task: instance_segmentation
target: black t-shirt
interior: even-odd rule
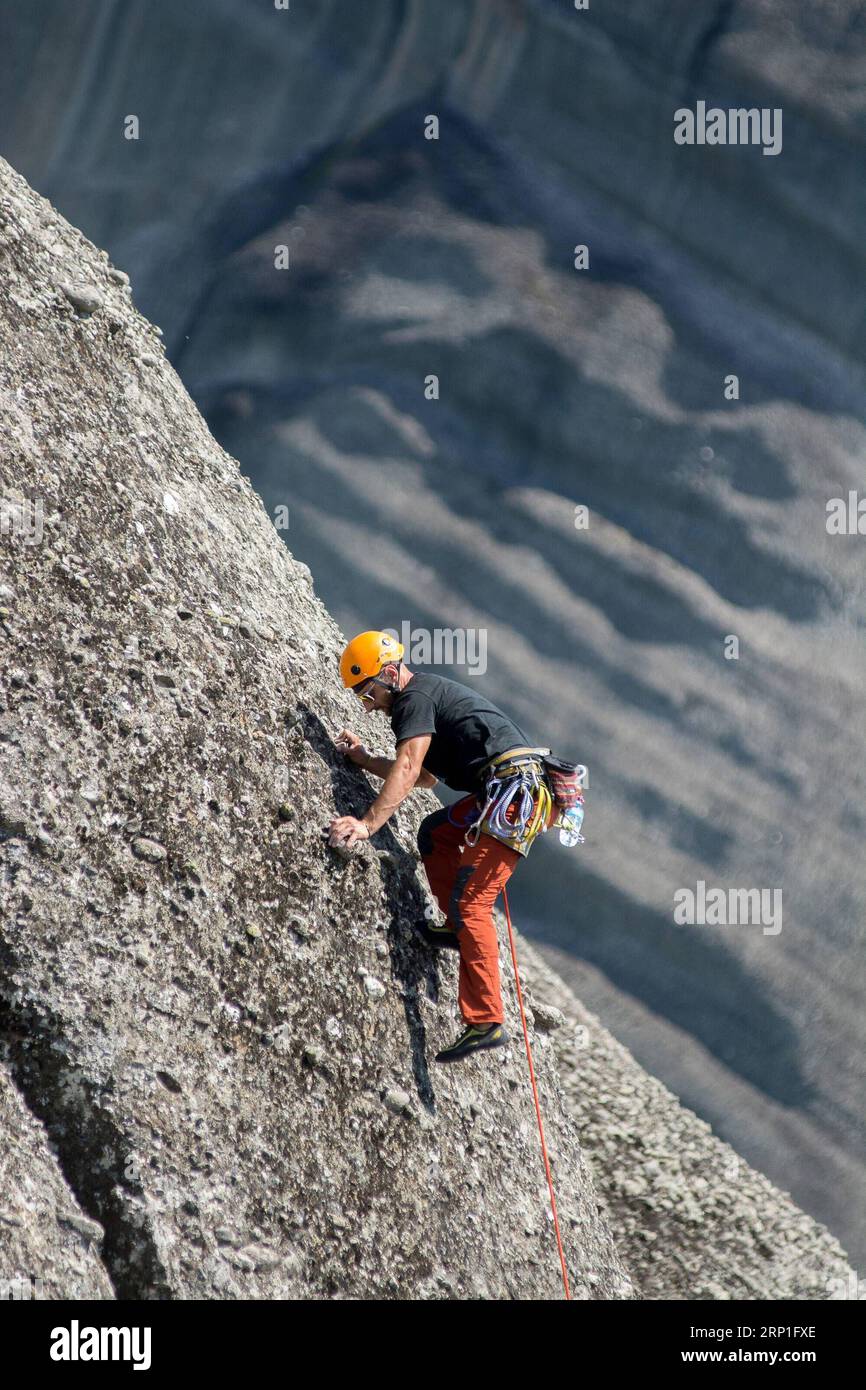
[[[395,695],[390,716],[396,743],[425,734],[433,735],[422,766],[455,790],[479,792],[483,785],[478,775],[482,766],[493,757],[512,748],[530,745],[524,731],[490,701],[469,687],[447,678],[425,673],[415,674],[404,689]]]

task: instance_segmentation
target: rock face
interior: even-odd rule
[[[114,1294],[99,1254],[103,1233],[102,1227],[84,1214],[67,1186],[55,1155],[50,1151],[43,1128],[27,1108],[4,1068],[0,1066],[0,1267],[0,1299],[108,1299]]]
[[[862,27],[859,0],[605,0],[579,12],[565,0],[378,0],[372,5],[252,6],[239,0],[153,0],[145,7],[45,0],[18,12],[0,56],[0,126],[15,166],[133,275],[137,304],[164,329],[168,354],[223,446],[242,462],[271,516],[288,507],[288,538],[340,626],[470,627],[487,635],[485,687],[537,740],[590,764],[595,792],[581,853],[539,848],[514,886],[515,914],[579,995],[639,1057],[743,1154],[866,1256],[862,922],[866,905],[861,781],[864,716],[862,535],[827,535],[826,502],[862,487],[866,214],[862,192]],[[697,884],[783,890],[784,922],[778,937],[747,927],[678,929],[671,920],[675,891]],[[783,151],[674,144],[674,111],[697,103],[783,109]],[[123,301],[122,280],[88,287],[69,265],[60,292],[84,335]],[[140,344],[141,387],[162,356],[151,336]],[[588,246],[588,270],[573,269],[575,245]],[[440,117],[439,140],[423,138],[428,114]],[[127,112],[139,118],[139,140],[124,138]],[[439,376],[439,400],[423,396],[428,375]],[[730,373],[739,376],[739,399],[723,395]],[[588,529],[575,530],[577,505],[588,507]],[[724,659],[727,637],[739,639],[738,660]],[[88,312],[94,287],[107,306]]]
[[[524,1060],[518,1049],[467,1070],[433,1071],[429,1056],[455,1034],[456,962],[436,962],[410,926],[424,906],[413,843],[417,811],[437,804],[428,793],[358,854],[334,856],[321,837],[332,814],[360,809],[370,797],[362,775],[333,753],[332,736],[356,711],[334,677],[341,636],[234,463],[218,448],[106,260],[3,164],[0,179],[3,304],[0,337],[4,496],[21,504],[3,544],[3,639],[0,784],[3,878],[0,972],[4,1050],[16,1087],[9,1118],[15,1146],[32,1143],[36,1123],[21,1115],[20,1096],[44,1125],[92,1235],[102,1227],[104,1272],[71,1257],[40,1228],[57,1202],[58,1174],[44,1155],[21,1207],[30,1212],[29,1250],[48,1289],[79,1297],[98,1292],[145,1298],[359,1297],[557,1297],[560,1277]],[[553,1054],[541,1044],[537,1061],[574,1297],[627,1298],[632,1291],[560,1094]],[[84,317],[61,286],[73,279],[101,303]],[[31,1193],[41,1180],[45,1213]]]
[[[334,754],[330,737],[357,713],[334,677],[341,635],[232,460],[215,443],[107,260],[0,161],[0,420],[4,432],[3,493],[18,506],[3,542],[0,802],[2,1043],[11,1078],[1,1089],[7,1204],[0,1216],[13,1228],[0,1277],[42,1279],[42,1296],[171,1298],[558,1298],[559,1270],[522,1046],[443,1073],[428,1058],[455,1030],[456,961],[435,957],[413,937],[411,921],[425,906],[413,835],[433,796],[419,792],[372,842],[344,856],[326,850],[321,831],[333,813],[358,811],[370,799],[365,777]],[[735,1156],[627,1055],[519,938],[518,949],[573,1297],[831,1297],[853,1277],[836,1242],[757,1174],[724,1168]],[[702,1257],[700,1233],[726,1213],[738,1216],[739,1238],[718,1232]],[[503,961],[508,1026],[521,1037],[510,967]],[[575,1060],[575,1040],[589,1022],[592,1046]],[[89,292],[76,306],[62,286],[74,282]],[[653,1111],[652,1129],[634,1130],[638,1112]]]

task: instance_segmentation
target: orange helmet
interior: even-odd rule
[[[344,685],[348,690],[372,677],[377,676],[384,665],[401,660],[404,652],[404,646],[385,631],[370,630],[359,634],[348,643],[340,657],[340,674]]]

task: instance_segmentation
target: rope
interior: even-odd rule
[[[544,1135],[543,1125],[537,1090],[520,984],[511,918],[506,890],[503,885],[503,896],[518,998],[534,1098],[541,1144],[549,1190],[566,1300],[571,1300],[568,1282],[567,1271],[558,1220],[552,1179]]]

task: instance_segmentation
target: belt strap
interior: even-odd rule
[[[535,755],[540,757],[549,755],[551,750],[548,748],[516,747],[496,756],[483,765],[480,770],[482,774],[490,769],[519,756]]]

